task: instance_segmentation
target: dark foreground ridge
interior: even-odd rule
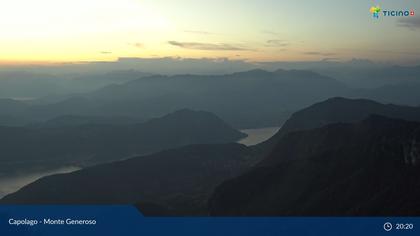
[[[380,104],[369,100],[333,98],[295,113],[275,136],[265,143],[251,147],[235,144],[203,144],[189,146],[89,168],[69,174],[56,175],[43,178],[2,199],[1,203],[123,203],[136,204],[146,215],[243,215],[338,215],[420,215],[420,205],[416,203],[420,196],[419,151],[419,133],[420,123],[412,122],[420,119],[420,108]]]
[[[367,118],[371,115],[380,115],[391,118],[401,119],[409,121],[420,121],[420,107],[405,106],[390,104],[384,104],[365,99],[351,99],[339,97],[335,97],[312,105],[294,113],[285,123],[276,135],[272,138],[263,143],[258,145],[259,149],[269,152],[283,136],[293,131],[306,130],[322,127],[329,124],[338,123],[350,123],[359,122]]]
[[[380,116],[374,115],[361,122],[354,124],[339,123],[312,130],[293,132],[282,137],[275,147],[272,153],[257,166],[247,173],[237,178],[228,181],[217,188],[209,203],[211,215],[252,216],[323,216],[402,215],[420,215],[420,162],[420,123],[391,119]]]
[[[214,188],[224,180],[238,175],[249,167],[253,161],[252,153],[245,145],[233,144],[194,145],[118,162],[101,165],[66,174],[54,175],[42,178],[14,193],[3,198],[0,203],[35,204],[136,204],[141,208],[145,208],[149,214],[170,214],[185,215],[205,214],[207,201]]]

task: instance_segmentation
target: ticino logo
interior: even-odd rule
[[[372,6],[370,9],[370,13],[372,13],[373,18],[379,18],[381,11],[383,16],[402,17],[414,16],[415,14],[414,9],[408,10],[383,10],[378,6]]]

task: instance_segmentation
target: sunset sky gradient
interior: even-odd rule
[[[263,0],[214,0],[210,1],[192,0],[113,0],[0,0],[0,62],[4,64],[40,62],[112,61],[122,57],[132,57],[151,58],[158,57],[225,58],[252,61],[274,61],[345,60],[353,58],[364,58],[379,61],[388,61],[406,63],[420,60],[420,0],[385,0],[381,1],[363,0],[348,1],[320,0],[297,1]],[[417,15],[406,19],[399,17],[384,17],[373,19],[369,9],[377,4],[383,9],[414,9]]]

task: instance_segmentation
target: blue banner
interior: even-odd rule
[[[45,236],[52,235],[75,235],[79,236],[88,235],[176,235],[188,236],[225,235],[233,236],[256,235],[260,236],[271,235],[352,235],[420,235],[420,217],[144,217],[135,207],[128,205],[100,205],[96,206],[84,205],[68,205],[62,206],[50,205],[44,206],[20,205],[16,206],[2,205],[0,209],[0,235],[12,236],[17,235],[41,235]]]

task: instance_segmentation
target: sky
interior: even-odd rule
[[[0,63],[5,64],[95,61],[112,61],[125,57],[151,58],[168,57],[195,58],[227,58],[231,60],[266,61],[347,60],[353,58],[363,58],[372,60],[405,63],[420,62],[420,0],[356,0],[348,1],[326,0],[206,0],[53,0],[0,0]],[[369,10],[371,6],[379,6],[384,10],[415,10],[416,15],[412,17],[381,17],[375,20]]]

